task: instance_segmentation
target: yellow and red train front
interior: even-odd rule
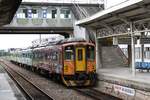
[[[94,45],[82,45],[84,44],[80,45],[79,44],[77,45],[68,45],[64,47],[64,57],[63,64],[64,62],[63,71],[63,79],[64,83],[68,86],[84,86],[93,85],[95,80],[95,74],[96,76],[95,72],[96,72],[95,66],[96,68],[95,63],[95,49]]]

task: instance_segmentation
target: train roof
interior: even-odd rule
[[[45,45],[35,46],[37,47],[31,47],[32,49],[39,48],[48,47],[56,45],[59,45],[67,43],[78,42],[87,42],[85,39],[81,38],[66,38],[68,39],[64,39],[54,42],[50,42]]]
[[[77,42],[84,43],[82,42],[86,43],[85,42],[90,44],[92,43],[90,43],[84,39],[82,38],[70,38],[66,39],[60,40],[54,43],[55,42],[51,43],[46,44],[48,45],[43,45],[35,47],[27,47],[29,48],[19,50],[19,52],[31,52],[32,50],[36,50],[45,49],[52,48],[57,45],[57,46],[62,45],[68,45],[66,44],[70,45],[73,44]]]
[[[74,42],[88,42],[84,39],[82,38],[70,38],[62,40],[61,40],[56,44],[61,44]]]

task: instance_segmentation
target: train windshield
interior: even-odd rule
[[[65,58],[64,56],[65,60],[74,60],[74,51],[73,46],[68,46],[66,47],[65,48],[65,56],[64,54]]]
[[[87,46],[87,59],[90,60],[95,60],[95,53],[94,46]]]

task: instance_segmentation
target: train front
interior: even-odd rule
[[[95,48],[94,44],[85,42],[72,42],[74,43],[69,43],[64,45],[63,48],[63,77],[63,82],[68,86],[91,86],[95,84],[96,78],[96,69],[95,52]]]

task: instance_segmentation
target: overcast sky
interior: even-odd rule
[[[16,48],[24,48],[28,47],[32,45],[32,41],[36,39],[39,39],[40,35],[38,34],[11,34],[13,35],[9,34],[0,34],[0,49]],[[43,35],[45,34],[41,35],[42,38],[45,38],[55,36],[53,35],[47,35],[49,34],[45,35],[47,34]]]

